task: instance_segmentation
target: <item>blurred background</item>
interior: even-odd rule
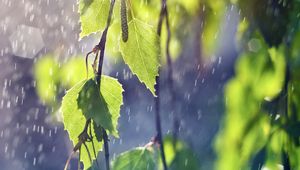
[[[285,103],[284,95],[291,89],[291,101],[298,102],[297,85],[297,71],[299,58],[298,43],[300,39],[298,33],[300,8],[298,0],[267,0],[261,1],[231,0],[202,0],[168,0],[168,4],[172,35],[170,47],[173,64],[173,76],[176,101],[173,101],[169,90],[167,73],[168,69],[164,53],[162,57],[161,90],[161,102],[162,128],[165,135],[172,135],[174,114],[179,117],[180,123],[178,138],[183,141],[190,149],[199,169],[256,169],[263,169],[263,167],[271,169],[289,169],[299,169],[298,162],[300,157],[299,146],[298,115],[294,120],[292,128],[298,132],[290,132],[289,117],[291,113],[282,111],[289,105],[292,109],[292,102]],[[60,110],[61,98],[69,88],[86,75],[84,57],[99,41],[102,32],[96,33],[79,40],[80,27],[77,0],[0,0],[0,128],[0,169],[25,170],[47,170],[62,169],[72,149],[72,144],[63,126]],[[119,49],[118,41],[120,34],[119,22],[113,22],[109,31],[107,48],[103,71],[107,75],[117,78],[124,87],[124,104],[121,108],[121,116],[119,120],[119,139],[111,138],[109,145],[112,159],[118,154],[131,148],[146,145],[155,134],[153,96],[129,69],[122,59]],[[146,0],[138,1],[130,0],[136,17],[156,27],[160,6],[160,0]],[[272,140],[276,128],[284,135]],[[162,32],[162,50],[165,49],[166,32]],[[71,169],[75,169],[78,160],[74,158],[71,163]],[[274,160],[268,164],[268,152]],[[294,84],[286,85],[288,80],[295,80]],[[97,159],[103,162],[103,153]],[[293,75],[286,74],[289,67]],[[296,104],[293,112],[297,113],[298,105]],[[285,146],[293,146],[296,148],[289,148]],[[295,157],[289,158],[293,153]]]

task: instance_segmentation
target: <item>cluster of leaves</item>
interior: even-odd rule
[[[108,37],[107,41],[108,47],[118,44],[120,52],[125,62],[131,70],[138,78],[152,93],[155,97],[155,91],[154,87],[158,71],[160,60],[160,52],[161,42],[157,34],[151,25],[155,25],[157,21],[152,19],[159,17],[159,11],[157,7],[161,7],[161,2],[157,0],[147,4],[142,5],[143,1],[116,1],[116,8],[120,8],[120,12],[114,12],[111,26],[111,30],[117,31],[113,33],[108,32]],[[69,133],[70,137],[74,144],[78,141],[75,134],[78,134],[78,127],[73,126],[75,121],[83,125],[82,118],[91,119],[95,123],[94,125],[102,127],[116,137],[118,137],[117,127],[117,122],[122,102],[122,89],[115,79],[102,77],[100,85],[92,79],[82,81],[69,90],[63,99],[62,106],[62,111],[64,118],[64,122],[66,129]],[[111,4],[109,0],[101,0],[89,1],[79,0],[79,9],[81,25],[82,30],[80,34],[80,39],[93,33],[103,30],[106,25],[106,20],[109,7]],[[155,169],[159,161],[153,158],[155,152],[151,151],[152,146],[144,148],[137,148],[122,154],[113,162],[113,169]],[[198,169],[197,162],[187,148],[182,143],[180,148],[174,148],[180,154],[173,154],[173,158],[169,158],[170,167],[175,170],[179,168],[188,167],[194,169]],[[175,10],[178,5],[193,16],[199,4],[196,0],[195,3],[187,3],[178,0],[170,4],[171,8],[170,16],[177,16]],[[91,162],[87,161],[88,154],[83,153],[82,158],[85,169],[91,166]],[[179,27],[179,23],[173,23],[177,20],[183,21],[184,16],[180,18],[171,18],[173,31],[176,32],[175,28]],[[145,14],[153,14],[157,16],[146,19]],[[166,39],[167,33],[163,32],[162,39]],[[84,116],[78,117],[74,120],[74,114]],[[141,10],[140,7],[145,7],[148,11]],[[188,8],[194,8],[194,12],[190,12]],[[102,148],[96,147],[96,152]],[[100,93],[96,90],[100,88]],[[175,152],[173,148],[172,152]]]
[[[191,1],[179,0],[168,0],[167,2],[171,34],[170,44],[169,46],[172,59],[177,59],[181,53],[183,48],[185,48],[184,43],[187,38],[196,36],[200,44],[199,48],[203,54],[202,56],[208,58],[214,56],[218,50],[221,30],[226,11],[227,11],[226,1],[222,0],[218,1],[204,0],[206,1],[195,0]],[[89,27],[86,32],[81,32],[80,37],[82,38],[86,36],[91,32],[96,32],[104,28],[106,20],[102,19],[107,17],[109,2],[105,1],[100,1],[97,3],[91,0],[79,4],[84,14],[86,12],[90,4],[92,10],[88,13],[87,11],[85,15],[81,20],[82,24],[82,30]],[[157,21],[160,12],[161,0],[143,0],[139,1],[132,1],[126,6],[131,11],[127,14],[129,23],[132,18],[137,19],[155,27],[156,27]],[[120,42],[120,38],[119,36],[122,31],[121,26],[121,11],[119,10],[114,12],[114,17],[110,28],[107,41],[108,53],[114,56],[119,56],[121,50],[116,42]],[[162,26],[162,32],[160,38],[160,43],[161,51],[165,51],[166,47],[167,33],[165,22]],[[162,64],[166,63],[165,53],[161,53],[161,60]],[[120,2],[116,0],[116,9],[120,9]],[[91,28],[89,24],[95,21],[101,22],[98,24],[94,24]],[[106,12],[103,15],[101,11]],[[198,34],[194,33],[196,32],[201,32]],[[89,20],[84,19],[89,17]],[[195,23],[195,25],[190,23]]]
[[[123,102],[122,97],[123,88],[116,79],[106,76],[101,76],[100,85],[94,76],[89,73],[88,78],[85,77],[83,60],[78,58],[70,60],[66,64],[60,65],[50,55],[44,57],[36,63],[35,70],[37,85],[37,91],[42,100],[47,104],[58,109],[57,98],[66,88],[69,89],[62,100],[61,110],[65,129],[68,131],[70,138],[74,145],[74,151],[78,150],[78,145],[84,144],[87,149],[79,149],[80,153],[80,160],[84,165],[84,169],[93,168],[93,162],[97,157],[96,152],[101,151],[103,146],[103,139],[102,128],[111,135],[118,137],[117,123],[120,115],[120,108]],[[113,19],[108,32],[107,44],[108,50],[114,53],[116,49],[120,52],[125,62],[142,83],[143,82],[155,97],[154,85],[158,74],[161,42],[155,30],[151,25],[155,25],[157,21],[152,18],[158,18],[161,2],[158,0],[146,4],[142,1],[131,1],[123,0],[115,2],[115,8],[121,9],[117,12],[113,12]],[[90,35],[94,33],[103,31],[106,26],[111,4],[110,0],[78,0],[81,28],[80,38]],[[158,160],[154,158],[155,150],[152,146],[145,148],[137,148],[120,155],[113,163],[113,169],[132,169],[149,169],[157,168]],[[174,157],[169,158],[169,165],[175,169],[178,167],[196,167],[196,162],[186,147],[180,144],[181,148],[177,149],[181,157],[174,155],[175,150],[171,150]],[[180,31],[174,29],[178,27],[179,20],[184,21],[183,15],[177,18],[175,8],[179,5],[191,16],[196,14],[196,10],[199,3],[182,2],[178,0],[170,4],[171,8],[170,12],[172,24],[172,31]],[[89,130],[88,137],[82,141],[83,129]],[[156,16],[148,18],[143,14],[152,14]],[[163,32],[162,39],[166,39],[166,32]],[[178,44],[178,38],[172,38],[176,42],[172,44]],[[131,163],[127,164],[128,157],[137,159],[130,159]],[[92,120],[87,129],[87,120]],[[139,9],[141,7],[147,9],[147,12]],[[94,155],[89,153],[89,151],[94,151]],[[195,8],[191,12],[189,8]],[[184,164],[181,160],[185,160]]]
[[[65,91],[63,90],[72,87],[65,96],[61,106],[61,110],[64,114],[63,115],[64,125],[69,134],[70,138],[75,146],[78,141],[78,136],[84,128],[87,119],[92,118],[95,123],[91,124],[93,130],[91,135],[95,137],[93,141],[96,152],[102,150],[102,146],[103,144],[98,124],[104,127],[114,136],[118,137],[117,126],[117,121],[119,116],[120,108],[123,102],[122,99],[122,95],[123,89],[116,79],[103,75],[101,80],[103,83],[100,89],[100,93],[98,93],[99,89],[93,79],[86,79],[84,59],[77,57],[73,58],[61,65],[54,59],[53,55],[48,54],[36,62],[34,72],[36,77],[37,87],[37,91],[40,97],[47,105],[51,106],[55,109],[60,106],[58,96]],[[90,166],[91,165],[87,151],[83,149],[81,152],[81,159],[86,166]],[[91,143],[86,143],[87,147],[91,151],[94,149]],[[91,155],[94,160],[96,155]],[[92,73],[91,69],[88,73]]]
[[[99,88],[94,79],[84,80],[78,83],[70,89],[64,97],[62,103],[61,110],[63,114],[64,124],[66,130],[68,131],[70,139],[73,141],[74,147],[78,142],[78,136],[84,128],[87,119],[92,119],[94,123],[93,126],[92,136],[98,136],[102,133],[95,133],[102,130],[96,129],[101,126],[107,130],[116,137],[118,137],[117,126],[117,122],[120,115],[120,107],[122,104],[122,87],[117,80],[107,76],[102,76],[101,80],[100,93],[99,92]],[[91,165],[87,151],[83,150],[81,152],[81,159],[83,162],[85,167],[90,167]],[[98,138],[97,137],[92,139],[95,144],[95,148],[96,152],[102,150],[102,137]],[[88,147],[91,152],[93,148],[92,143],[89,143]],[[96,159],[97,155],[93,155],[92,159]]]
[[[84,60],[80,57],[75,57],[60,65],[50,54],[38,60],[35,66],[35,70],[37,86],[37,91],[41,99],[43,100],[49,105],[53,107],[59,104],[60,99],[51,100],[62,94],[65,89],[72,87],[65,96],[65,98],[61,108],[64,113],[64,124],[66,129],[69,129],[69,136],[75,146],[79,138],[78,137],[85,125],[86,117],[91,117],[95,116],[95,119],[100,122],[105,120],[104,126],[110,129],[112,135],[118,136],[116,126],[119,110],[115,110],[115,108],[119,108],[123,101],[117,99],[122,99],[121,95],[122,91],[121,85],[114,79],[107,76],[103,76],[101,82],[101,96],[97,93],[93,92],[97,87],[87,88],[90,86],[95,86],[94,80],[90,79],[86,80],[86,74],[81,70],[85,70],[84,65]],[[163,169],[159,158],[157,148],[152,146],[148,147],[142,147],[134,148],[121,154],[112,161],[112,169],[116,170],[121,169]],[[168,135],[164,140],[165,152],[167,156],[167,164],[172,170],[187,169],[199,169],[198,161],[193,152],[182,142],[184,141],[177,140],[175,149],[174,147],[174,140]],[[92,133],[95,150],[98,152],[102,150],[103,144],[101,131],[100,131],[96,124],[91,124]],[[87,151],[83,148],[81,151],[81,160],[88,168],[91,164]],[[88,99],[82,99],[87,96],[89,100],[93,98],[93,103],[89,104],[81,103],[86,101]],[[86,143],[89,150],[92,151],[93,147],[91,143]],[[95,113],[96,110],[99,114],[91,115],[84,115],[84,113]],[[90,169],[98,169],[94,162],[92,166]],[[109,117],[109,113],[106,109],[110,110],[114,117]],[[87,109],[93,110],[95,111],[83,111]],[[90,69],[88,73],[93,73]],[[96,158],[93,154],[92,159]],[[61,77],[56,79],[52,77]],[[47,86],[43,85],[47,82]]]
[[[300,11],[299,5],[299,1],[261,1],[257,0],[251,1],[240,1],[235,2],[239,6],[244,17],[241,21],[237,34],[241,49],[241,54],[236,64],[236,74],[234,78],[229,81],[225,89],[226,113],[222,127],[217,137],[215,146],[218,157],[216,164],[216,169],[257,169],[263,167],[269,169],[280,169],[284,166],[295,170],[300,168],[300,136],[299,132],[300,126],[300,117],[299,68],[300,61],[299,40],[300,36],[299,22],[296,18]]]
[[[226,91],[226,97],[229,102],[227,112],[235,116],[226,117],[225,122],[234,120],[239,123],[229,125],[225,124],[224,132],[220,132],[219,139],[223,142],[217,142],[217,148],[221,149],[225,143],[229,150],[233,146],[232,142],[240,146],[232,152],[232,157],[224,155],[224,160],[220,150],[220,167],[231,163],[226,159],[230,159],[234,162],[241,148],[246,148],[241,165],[237,163],[235,167],[241,167],[261,148],[265,146],[272,129],[274,128],[268,116],[268,111],[262,110],[260,106],[266,100],[272,100],[280,94],[284,83],[286,63],[285,58],[287,48],[284,44],[277,48],[268,48],[269,41],[277,45],[280,40],[271,40],[262,27],[262,22],[255,22],[265,38],[261,38],[259,33],[252,31],[249,42],[251,49],[244,51],[237,67],[237,76],[228,85]],[[63,98],[61,109],[63,114],[64,124],[74,145],[79,141],[78,136],[83,128],[87,119],[92,119],[91,127],[93,130],[91,136],[97,136],[91,140],[96,144],[87,143],[88,150],[102,151],[102,134],[98,134],[100,128],[104,128],[113,136],[118,137],[117,123],[122,102],[122,87],[116,79],[106,76],[101,76],[101,85],[96,82],[92,74],[86,80],[84,71],[85,69],[81,59],[74,59],[63,65],[59,65],[50,56],[42,59],[36,64],[37,90],[44,102],[58,108],[57,97],[66,88],[72,87]],[[159,51],[165,51],[167,35],[164,22],[161,37],[158,37],[154,28],[158,22],[154,19],[159,17],[161,0],[149,0],[137,1],[117,0],[112,20],[107,36],[107,50],[110,55],[121,55],[124,61],[138,78],[151,92],[155,97],[155,91],[154,87],[160,64],[160,60],[164,61],[165,55]],[[220,29],[224,15],[227,10],[228,1],[195,1],[171,0],[167,2],[172,35],[170,44],[171,56],[175,58],[180,54],[184,38],[191,28],[187,23],[201,18],[199,39],[204,56],[212,56],[217,51],[219,39]],[[97,32],[103,31],[106,26],[111,0],[78,0],[81,28],[80,39]],[[138,163],[133,161],[127,165],[133,165],[137,169],[152,169],[152,162],[157,164],[154,151],[148,148],[138,148],[123,154],[115,160],[113,164],[115,169],[123,164],[126,159],[140,155],[149,163]],[[197,169],[193,163],[176,165],[191,154],[190,152],[177,150],[174,159],[168,151],[168,143],[166,143],[166,153],[169,165],[173,170],[179,167],[187,169]],[[243,8],[247,5],[246,1],[237,2],[247,17],[250,23],[265,19],[260,16],[247,16],[248,8]],[[86,170],[92,164],[86,151],[82,149],[80,158]],[[252,129],[266,129],[250,137],[246,136],[256,131]],[[248,3],[249,7],[255,8],[257,2]],[[244,31],[251,30],[243,21]],[[262,143],[254,143],[257,138],[262,138]],[[235,126],[241,127],[239,132],[233,131]],[[246,137],[251,141],[243,147]],[[249,114],[247,118],[241,117],[240,113]],[[241,105],[250,106],[241,109]],[[262,123],[252,123],[254,120]],[[262,10],[267,5],[263,4]],[[93,154],[92,159],[97,157]],[[288,14],[284,13],[283,18]],[[228,152],[223,150],[223,154]],[[261,124],[261,127],[256,125]]]
[[[69,90],[63,99],[61,109],[63,115],[65,128],[68,131],[70,138],[75,146],[80,140],[78,136],[85,125],[86,120],[91,119],[93,123],[95,133],[98,127],[102,128],[114,136],[118,138],[117,123],[120,113],[120,107],[122,103],[122,93],[123,89],[116,79],[104,76],[101,77],[100,84],[93,78],[79,82]],[[120,23],[119,28],[122,27],[122,39],[120,38],[121,32],[118,33],[118,40],[113,42],[115,45],[118,41],[120,51],[125,62],[134,74],[136,74],[140,81],[144,83],[154,96],[154,88],[156,76],[158,76],[159,58],[160,51],[159,38],[152,26],[147,24],[142,21],[137,19],[132,15],[127,24],[127,1],[122,1],[122,6],[118,0],[115,6],[121,8],[121,13],[114,13],[112,25],[116,22]],[[81,28],[80,39],[95,32],[104,30],[112,3],[108,0],[99,1],[101,0],[89,1],[79,0],[79,9]],[[90,159],[96,159],[97,155],[91,156],[86,152],[82,152],[80,158],[84,165],[84,170],[92,166],[92,162]],[[96,150],[96,152],[102,149],[102,139],[100,136],[100,140],[96,140],[97,146],[92,146],[93,142],[87,150]],[[77,125],[81,123],[82,129]],[[108,30],[108,35],[112,34]],[[147,39],[143,38],[147,34]],[[96,136],[96,133],[90,136]],[[120,22],[122,17],[122,24]],[[108,41],[112,39],[108,38]]]
[[[225,89],[226,111],[222,127],[217,137],[215,146],[218,157],[216,163],[216,169],[248,169],[262,164],[269,169],[277,169],[282,164],[289,166],[293,169],[300,169],[300,143],[299,139],[300,119],[300,83],[299,79],[300,67],[300,37],[299,10],[300,5],[298,0],[245,1],[241,0],[231,0],[241,11],[242,18],[238,30],[237,37],[241,53],[236,65],[236,76],[229,81]],[[76,69],[71,68],[76,60],[60,66],[50,57],[46,57],[36,64],[37,90],[44,102],[51,105],[55,104],[57,94],[62,91],[61,84],[65,89],[73,86],[67,93],[63,99],[61,110],[63,114],[65,127],[75,145],[78,141],[78,136],[83,128],[87,119],[93,119],[91,126],[94,145],[87,143],[88,150],[102,150],[102,140],[99,128],[103,128],[112,135],[118,138],[117,123],[122,102],[122,87],[116,79],[106,76],[101,76],[101,87],[93,78],[85,79],[84,64]],[[158,18],[160,10],[160,0],[134,1],[116,1],[116,7],[120,9],[113,13],[113,20],[108,31],[107,46],[111,54],[121,53],[125,62],[142,83],[155,95],[154,87],[160,61],[160,51],[166,48],[165,44],[167,33],[164,28],[160,40],[152,26],[158,22],[152,18]],[[200,39],[204,55],[209,56],[213,54],[218,46],[218,36],[224,15],[229,4],[229,1],[214,1],[206,0],[201,2],[193,1],[174,0],[168,2],[172,36],[170,46],[172,56],[178,56],[182,47],[182,40],[187,30],[182,30],[182,26],[198,15],[203,15],[204,23],[201,23],[201,35]],[[110,6],[110,0],[79,0],[79,8],[81,27],[80,39],[105,28]],[[160,168],[155,150],[152,146],[133,149],[122,154],[113,161],[113,169],[151,169]],[[167,137],[164,143],[168,166],[172,169],[197,169],[196,161],[189,157],[191,153],[183,144],[179,144],[174,147]],[[88,153],[83,149],[81,159],[86,169],[91,166]],[[127,9],[122,6],[121,2],[125,2]],[[92,159],[96,158],[95,154]]]
[[[113,33],[108,32],[108,44],[111,43],[115,46],[119,44],[119,49],[125,62],[130,68],[133,73],[136,74],[140,81],[144,83],[146,86],[152,93],[154,96],[154,90],[155,80],[156,76],[158,76],[159,58],[160,53],[159,38],[154,29],[153,26],[149,25],[143,21],[133,16],[129,17],[128,24],[128,39],[125,43],[120,37],[121,33],[121,25],[120,21],[121,17],[120,10],[115,10],[113,19],[111,25],[114,25],[119,28]],[[79,0],[79,8],[81,27],[82,30],[80,34],[80,38],[82,38],[96,32],[102,31],[105,28],[109,10],[110,0],[99,0],[89,1]],[[120,1],[116,1],[116,5],[115,8],[120,8]],[[115,37],[109,37],[112,35],[119,35]],[[131,11],[130,5],[127,5],[130,11]],[[143,38],[146,34],[147,39]],[[114,31],[114,28],[111,29]]]

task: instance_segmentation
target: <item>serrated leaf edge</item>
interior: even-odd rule
[[[156,91],[155,86],[157,83],[157,82],[156,80],[154,84],[153,88],[154,86],[154,90],[152,93],[152,90],[147,86],[145,82],[140,79],[138,75],[134,72],[129,64],[127,64],[127,62],[123,59],[126,65],[128,65],[128,66],[133,74],[133,75],[137,75],[136,76],[141,83],[145,86],[146,86],[146,90],[147,89],[151,92],[154,97],[158,97],[157,96],[155,92]],[[159,75],[159,71],[161,66],[160,61],[161,55],[160,46],[157,48],[159,48],[158,63],[158,71],[155,76],[155,80]],[[149,24],[143,22],[138,19],[134,18],[132,20],[128,22],[128,25],[135,20],[144,24],[152,28],[153,30],[153,26]],[[124,54],[122,50],[121,49],[120,45],[121,37],[119,37],[119,50],[123,57],[124,55]],[[156,34],[157,37],[160,43],[160,37]],[[126,41],[125,43],[127,43]]]

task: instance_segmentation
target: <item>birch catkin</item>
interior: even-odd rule
[[[126,0],[121,0],[121,24],[122,34],[122,38],[123,42],[127,42],[128,38],[128,30],[127,15]]]

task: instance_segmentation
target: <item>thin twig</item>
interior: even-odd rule
[[[87,146],[86,143],[83,143],[84,147],[85,147],[88,154],[88,155],[91,165],[93,164],[91,155]]]
[[[103,133],[104,147],[105,156],[106,168],[108,170],[110,169],[109,158],[109,149],[108,142],[109,140],[105,129],[103,127],[102,129]]]
[[[76,152],[72,151],[72,152],[69,156],[67,160],[65,165],[64,170],[67,170],[71,160],[73,156]]]
[[[165,14],[165,10],[166,6],[165,7],[166,3],[165,0],[162,0],[162,4],[160,12],[158,24],[157,29],[157,33],[160,37],[161,35],[162,25]]]
[[[159,76],[157,76],[156,78],[155,93],[157,97],[155,99],[155,116],[157,135],[157,139],[160,144],[160,149],[161,157],[164,169],[165,170],[167,170],[166,158],[165,157],[164,146],[162,136],[161,122],[160,115],[160,85]],[[165,16],[166,10],[166,0],[162,0],[162,4],[161,8],[160,15],[158,23],[157,32],[158,35],[161,36],[162,24],[163,20]],[[159,67],[158,74],[159,75],[160,75],[160,69]]]
[[[95,157],[95,161],[98,168],[99,168],[99,164],[98,164],[96,151],[93,140],[92,129],[92,124],[90,123],[89,129],[90,133],[89,131],[90,135],[89,133],[90,137],[90,139],[92,143],[93,152]]]
[[[92,67],[93,67],[94,74],[96,74],[97,70],[96,69],[97,62],[99,53],[99,51],[97,51],[96,54]]]
[[[89,51],[91,52],[88,52],[85,58],[86,70],[86,75],[87,73],[86,78],[88,78],[88,59],[89,55],[94,51]]]

